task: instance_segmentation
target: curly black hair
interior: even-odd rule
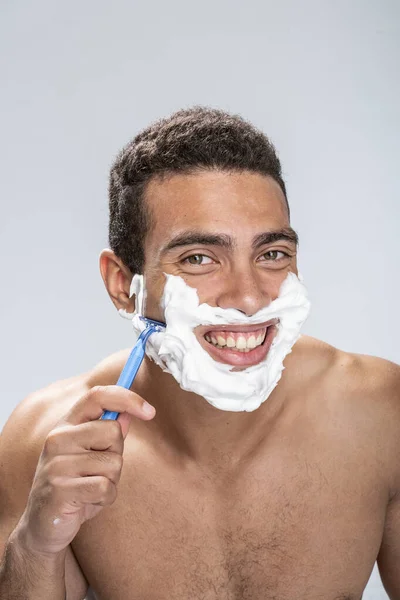
[[[213,169],[228,171],[250,171],[270,176],[278,183],[282,190],[289,210],[285,185],[282,178],[281,165],[273,145],[264,133],[238,115],[231,114],[221,110],[202,106],[195,106],[191,108],[180,110],[168,117],[158,120],[135,136],[122,150],[115,159],[110,172],[109,187],[109,246],[130,270],[132,274],[142,273],[144,264],[144,240],[150,225],[150,216],[145,206],[144,197],[146,185],[153,176],[177,173],[193,173],[200,170]]]

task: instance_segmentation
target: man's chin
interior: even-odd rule
[[[267,327],[265,338],[262,344],[245,352],[240,352],[239,350],[225,347],[220,348],[209,342],[202,336],[197,336],[201,345],[211,357],[217,362],[235,367],[231,371],[241,371],[258,364],[264,361],[267,356],[278,329],[276,323]]]

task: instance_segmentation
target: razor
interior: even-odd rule
[[[151,334],[157,332],[162,332],[165,328],[167,324],[146,317],[140,316],[139,318],[146,324],[146,328],[142,331],[129,356],[116,384],[118,386],[130,389],[142,362],[145,354],[145,349],[147,341]],[[115,420],[119,417],[119,412],[109,411],[105,410],[99,420]]]

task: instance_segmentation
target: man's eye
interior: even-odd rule
[[[270,250],[263,254],[262,257],[269,261],[276,261],[288,256],[289,255],[284,252],[275,250]]]
[[[197,266],[206,264],[210,264],[212,263],[212,259],[211,259],[207,256],[200,254],[195,254],[185,258],[183,262],[188,264]]]

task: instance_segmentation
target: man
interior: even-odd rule
[[[115,307],[130,315],[139,333],[138,314],[167,323],[166,330],[150,337],[147,355],[130,391],[114,386],[129,355],[129,349],[107,358],[90,372],[49,386],[24,400],[9,419],[1,437],[1,541],[4,554],[0,578],[1,599],[80,600],[90,588],[99,600],[267,600],[359,600],[377,558],[386,590],[392,600],[400,600],[400,533],[399,368],[380,358],[347,354],[313,338],[297,337],[308,303],[296,263],[297,236],[290,226],[289,209],[278,157],[265,135],[240,118],[216,110],[197,108],[181,111],[141,132],[118,156],[110,177],[110,247],[100,255],[101,274]],[[99,419],[105,409],[121,413],[118,421]],[[142,303],[133,276],[142,273]],[[155,408],[144,412],[144,399]]]

